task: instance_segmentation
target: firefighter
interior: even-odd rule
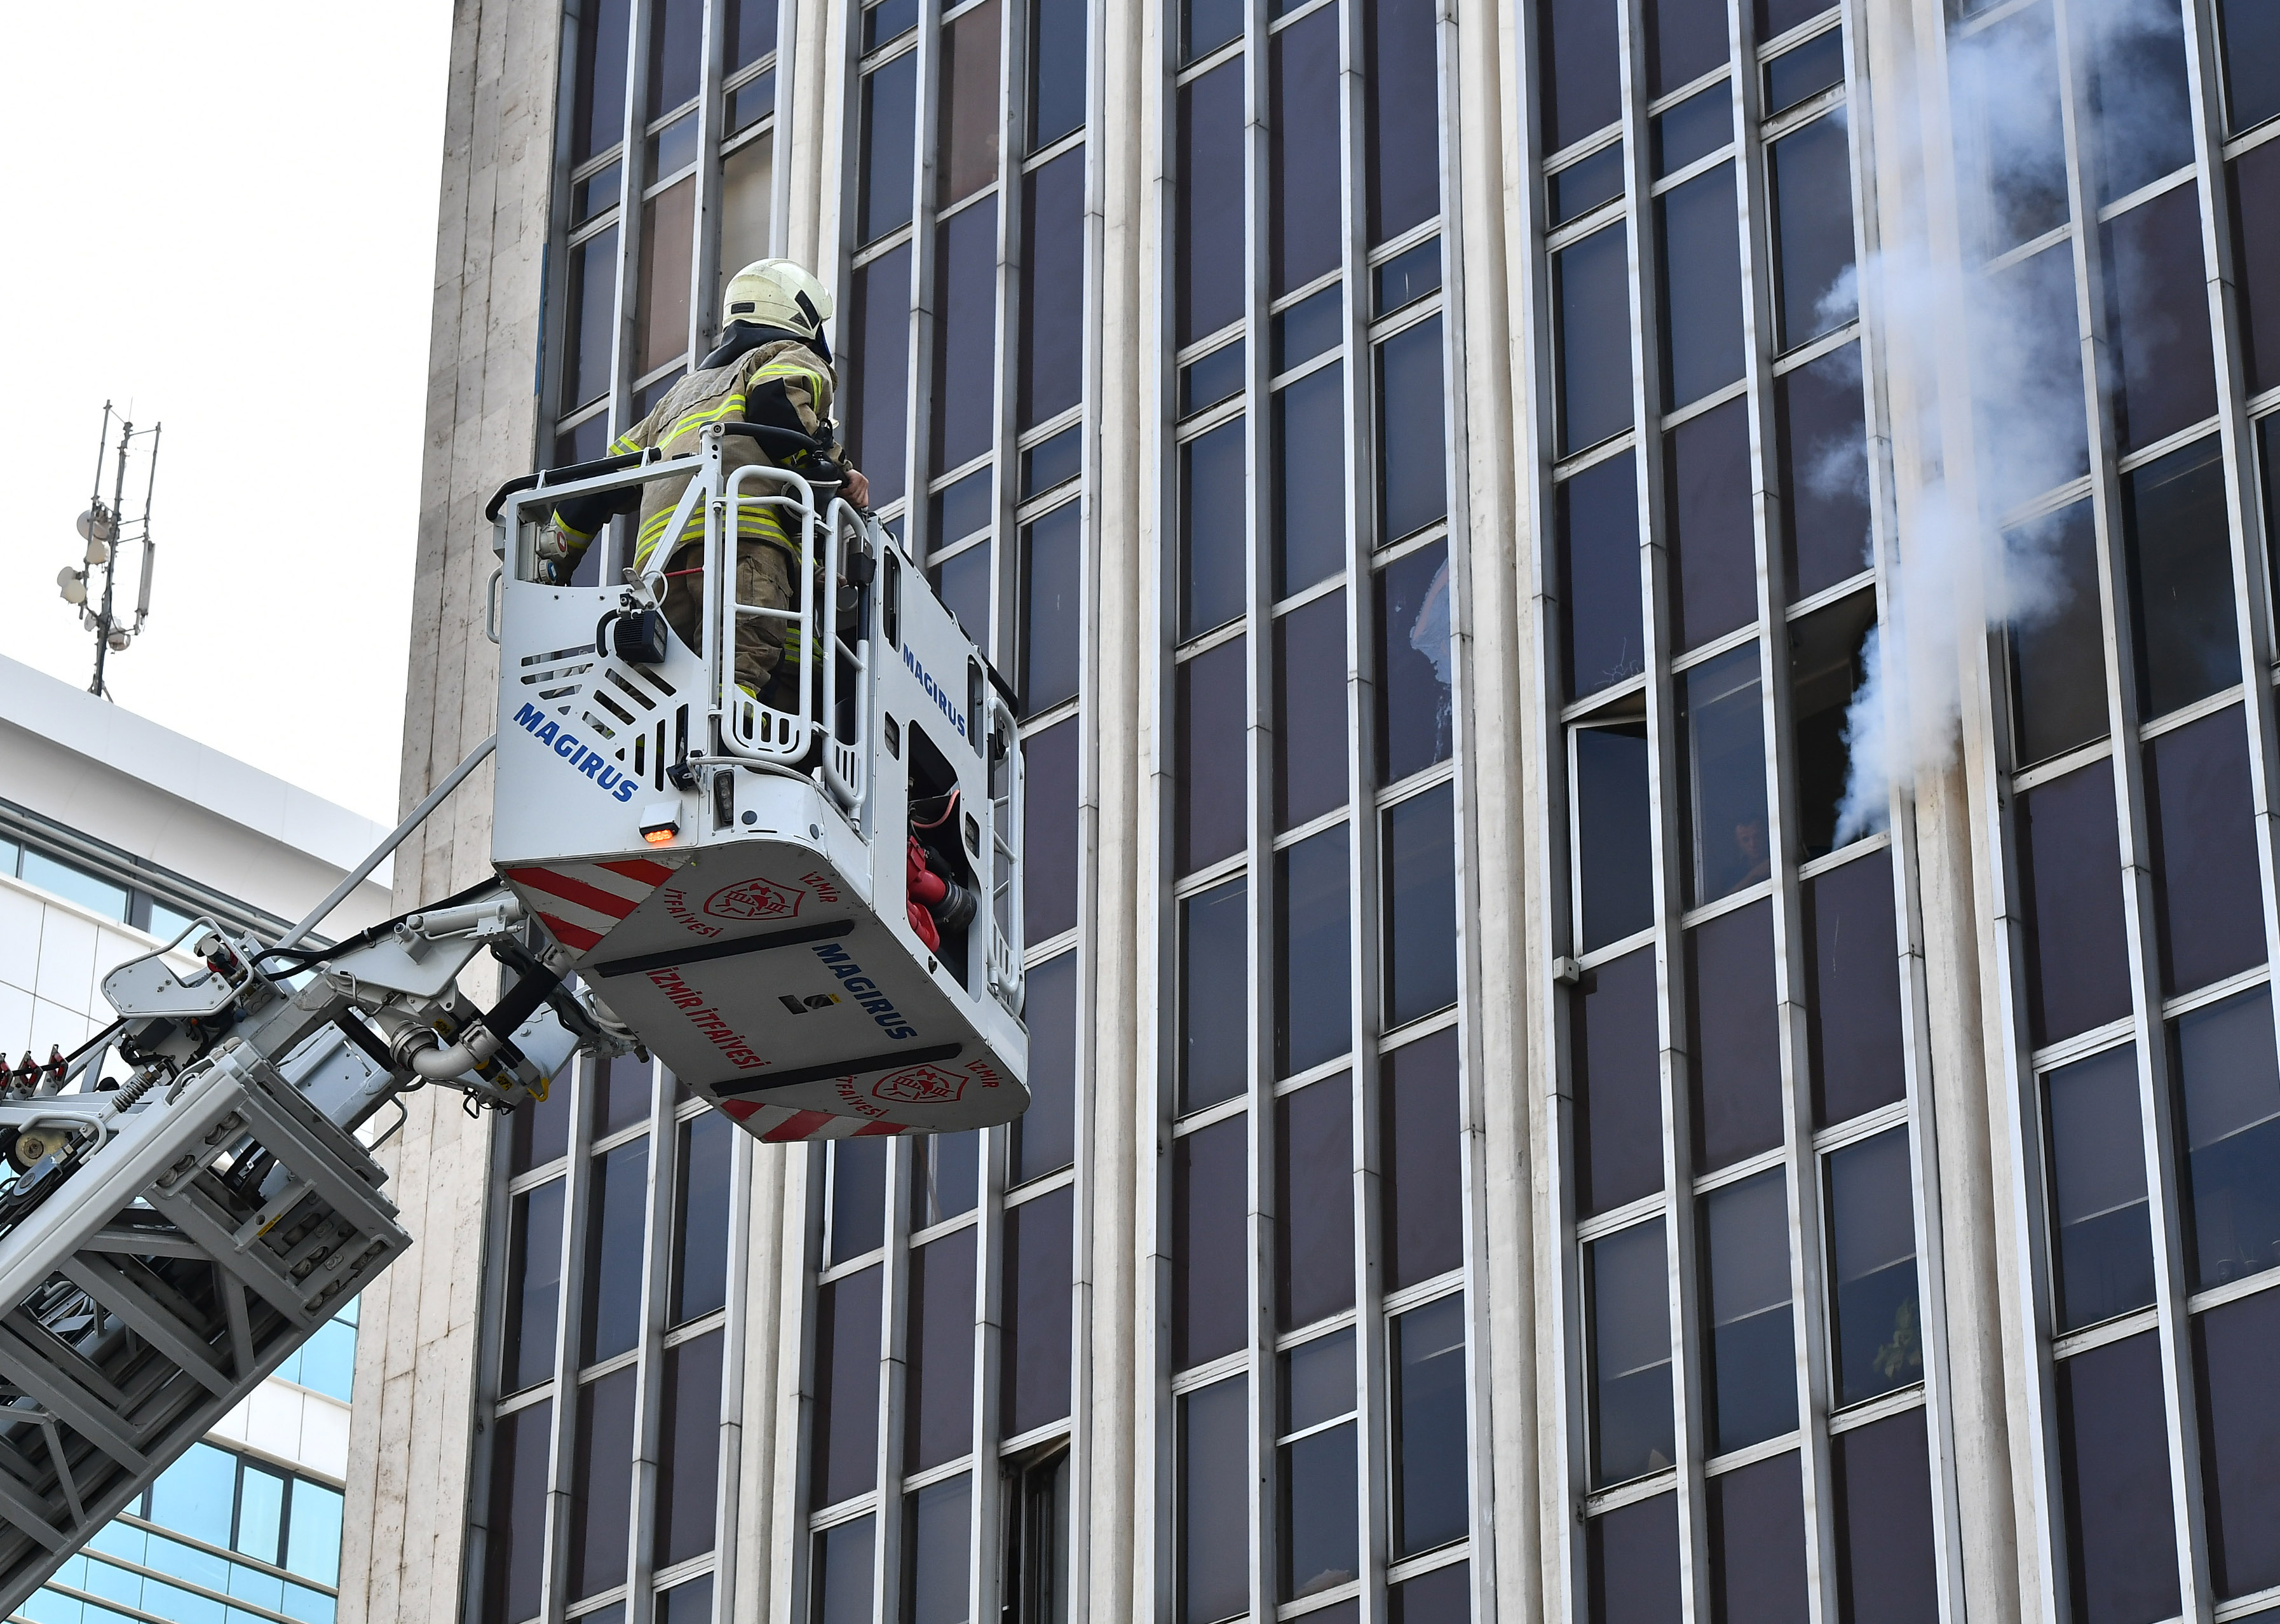
[[[795,430],[823,443],[823,455],[846,469],[843,496],[859,508],[868,507],[868,480],[846,464],[830,416],[836,379],[824,324],[833,312],[831,296],[820,281],[793,261],[779,258],[753,262],[729,280],[724,299],[722,343],[642,419],[609,445],[612,456],[658,446],[668,457],[693,454],[705,424],[739,419]],[[566,580],[584,550],[611,515],[639,508],[634,564],[643,570],[661,547],[667,552],[662,615],[686,644],[698,647],[704,514],[694,510],[677,537],[664,535],[689,477],[685,475],[566,502],[556,508],[536,550]],[[799,549],[774,508],[747,500],[739,508],[735,597],[741,604],[791,608]],[[735,680],[747,693],[786,710],[797,707],[802,631],[797,621],[741,616],[736,624]],[[751,439],[730,436],[721,446],[725,469],[774,460]],[[797,471],[811,460],[804,454],[782,460]],[[768,489],[747,484],[748,498]]]

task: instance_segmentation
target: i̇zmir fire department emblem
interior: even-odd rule
[[[714,917],[737,920],[759,920],[785,919],[796,916],[805,894],[802,889],[784,886],[763,877],[755,877],[725,887],[710,897],[704,904],[705,912]]]
[[[934,1104],[953,1103],[959,1098],[967,1078],[929,1065],[920,1065],[890,1074],[875,1084],[871,1091],[874,1097],[903,1103]]]

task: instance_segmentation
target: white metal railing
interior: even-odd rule
[[[1005,744],[1004,795],[992,794],[990,823],[990,937],[987,974],[990,989],[1011,1014],[1020,1018],[1023,1003],[1025,938],[1021,852],[1024,840],[1025,769],[1017,716],[994,686],[986,686],[985,739],[1002,738]]]

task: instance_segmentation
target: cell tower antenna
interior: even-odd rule
[[[106,400],[98,436],[97,459],[89,504],[76,523],[85,548],[81,565],[65,566],[57,578],[61,596],[79,612],[82,626],[95,634],[95,666],[89,692],[108,698],[105,675],[108,656],[124,651],[143,629],[150,612],[155,550],[150,521],[161,424],[137,430],[128,415],[117,412],[112,403]],[[138,541],[142,550],[135,609],[131,622],[124,622],[116,612],[118,558],[121,546]],[[145,492],[142,510],[130,515],[124,507],[129,462],[137,438],[147,438]],[[99,598],[91,605],[91,578],[97,568],[103,572]],[[112,474],[112,494],[106,503],[103,489],[106,463]],[[114,445],[109,427],[115,417],[121,425]]]

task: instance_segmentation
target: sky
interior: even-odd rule
[[[158,552],[148,631],[108,666],[111,696],[122,706],[368,816],[395,821],[451,14],[450,0],[391,0],[388,7],[107,0],[102,4],[12,8],[0,67],[0,125],[17,196],[0,280],[0,444],[8,450],[10,500],[0,512],[0,600],[11,607],[2,653],[84,688],[92,677],[94,641],[58,593],[56,573],[82,558],[73,520],[88,506],[104,401],[163,427],[152,518]],[[119,596],[130,603],[139,549],[129,549]],[[140,470],[130,478],[129,514],[139,506]]]

